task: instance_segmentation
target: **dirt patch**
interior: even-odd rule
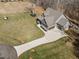
[[[44,14],[44,9],[43,8],[39,6],[35,6],[32,10],[33,11],[38,15],[42,15],[43,12]]]
[[[6,3],[0,2],[0,13],[14,13],[19,12],[23,12],[27,10],[27,7],[32,7],[32,3],[28,2],[8,2]]]

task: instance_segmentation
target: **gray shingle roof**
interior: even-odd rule
[[[66,24],[67,21],[68,23],[68,20],[67,19],[62,17],[58,22],[58,24],[62,25],[62,26]]]
[[[60,16],[62,17],[56,22],[62,26],[66,25],[67,23],[68,21],[69,23],[68,19],[66,19],[64,15]]]
[[[39,16],[37,17],[39,20],[43,20],[45,18],[43,16]]]
[[[44,13],[45,16],[59,16],[63,14],[61,13],[60,12],[55,10],[51,8],[47,8],[45,12]]]
[[[55,24],[58,19],[58,18],[63,14],[53,9],[49,8],[48,7],[44,13],[46,22],[49,28],[55,25]]]

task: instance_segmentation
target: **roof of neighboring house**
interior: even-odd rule
[[[60,24],[62,26],[68,24],[66,25],[70,25],[68,22],[67,24],[68,20],[69,19],[64,18],[66,17],[62,15],[59,20],[58,19],[56,23]]]
[[[63,15],[63,14],[51,8],[47,8],[45,12],[44,13],[46,22],[49,28],[55,25],[56,22],[61,15]]]
[[[55,21],[53,16],[49,16],[51,17],[45,17],[45,20],[47,24],[48,28],[50,28],[55,25],[56,19]]]
[[[47,8],[45,12],[44,10],[44,15],[47,16],[54,16],[58,17],[63,14],[61,13],[60,12],[55,10],[51,8]]]
[[[17,54],[15,50],[12,46],[1,44],[0,45],[0,59],[17,59]]]

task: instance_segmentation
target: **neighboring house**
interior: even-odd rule
[[[11,46],[2,44],[0,44],[0,59],[18,59],[16,50]]]
[[[64,13],[61,13],[51,8],[47,8],[46,10],[41,16],[37,17],[37,21],[36,19],[37,24],[41,24],[40,25],[43,29],[47,31],[48,30],[55,27],[56,26],[61,30],[68,30],[70,24],[68,20],[69,19],[65,19],[67,18],[62,14]]]

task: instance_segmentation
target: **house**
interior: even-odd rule
[[[62,16],[61,15],[57,21],[56,20],[56,25],[58,28],[59,29],[65,31],[63,30],[68,30],[71,24],[70,23],[67,18],[63,15]]]
[[[50,29],[55,27],[55,26],[59,28],[61,30],[67,30],[68,29],[70,24],[68,20],[69,19],[65,19],[67,18],[62,14],[64,13],[61,13],[51,8],[47,8],[45,12],[40,16],[38,16],[36,20],[37,24],[41,24],[40,25],[43,29],[47,31],[47,30],[51,30]]]
[[[16,50],[11,46],[3,44],[0,44],[0,59],[18,59]]]

